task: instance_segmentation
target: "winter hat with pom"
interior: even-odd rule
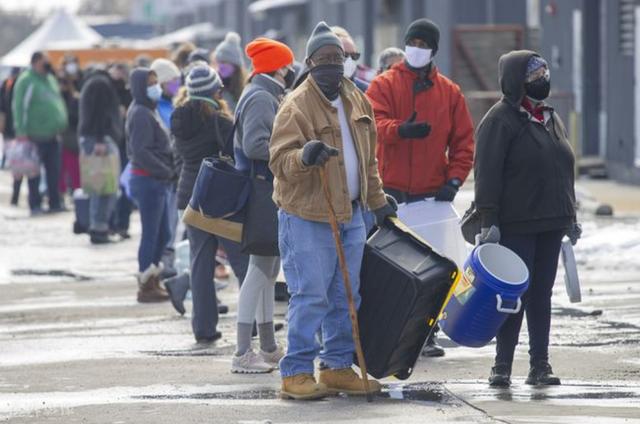
[[[181,78],[181,73],[177,66],[171,61],[163,58],[159,58],[154,60],[150,66],[151,70],[155,72],[158,78],[158,81],[161,85],[177,78]]]
[[[233,64],[239,67],[243,65],[243,52],[241,46],[241,40],[240,35],[235,32],[230,32],[226,34],[225,39],[215,48],[215,58],[216,62],[224,62]]]
[[[191,98],[193,96],[206,97],[211,97],[224,86],[217,72],[211,67],[207,65],[197,65],[190,70],[186,78],[186,85],[188,94]]]

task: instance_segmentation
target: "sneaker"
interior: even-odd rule
[[[510,387],[511,383],[510,377],[511,375],[511,367],[506,364],[496,364],[491,370],[491,374],[489,378],[489,383],[491,387],[501,388],[505,388]]]
[[[316,383],[314,376],[311,374],[298,374],[296,375],[282,378],[281,393],[281,399],[308,400],[312,400],[324,398],[329,394],[328,390],[325,384],[321,383]]]
[[[278,344],[276,350],[272,352],[266,352],[261,349],[259,353],[262,358],[264,362],[272,366],[276,369],[279,367],[280,360],[284,357],[285,353],[283,348]]]
[[[91,244],[99,245],[104,244],[108,244],[113,242],[108,232],[91,231],[89,232],[90,236],[90,240]]]
[[[325,384],[330,393],[343,393],[351,395],[364,395],[368,394],[365,390],[364,381],[352,368],[336,369],[325,368],[320,370],[319,378],[319,382]],[[375,394],[380,392],[382,387],[380,383],[373,379],[368,379],[369,389],[369,393]]]
[[[218,331],[216,331],[212,337],[208,337],[202,338],[203,337],[197,338],[196,339],[196,343],[201,346],[208,346],[214,343],[222,337],[222,333]]]
[[[233,355],[231,373],[249,374],[268,373],[273,372],[274,367],[266,363],[261,356],[257,354],[251,349],[240,356]]]
[[[441,357],[445,356],[445,350],[437,343],[437,339],[435,334],[428,338],[427,342],[421,354],[426,357]]]
[[[525,381],[526,384],[531,385],[561,385],[560,379],[553,374],[552,368],[547,361],[543,361],[533,365],[530,369],[527,379]]]

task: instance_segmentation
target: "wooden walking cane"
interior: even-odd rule
[[[339,232],[336,214],[332,202],[327,180],[325,167],[320,167],[320,174],[325,197],[328,204],[330,223],[332,230],[344,283],[349,309],[349,313],[352,324],[352,334],[355,346],[358,362],[360,367],[367,399],[368,403],[373,401],[373,397],[370,391],[364,355],[361,344],[356,308],[354,303],[352,289],[345,257],[344,249]]]

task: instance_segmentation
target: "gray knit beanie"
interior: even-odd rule
[[[235,32],[230,32],[226,34],[225,39],[215,48],[215,56],[216,62],[224,62],[233,64],[239,67],[243,66],[244,62],[243,58],[244,54],[241,45],[241,40],[240,35]]]
[[[186,78],[186,85],[189,96],[210,97],[222,88],[223,86],[222,80],[214,69],[207,65],[197,65],[190,70]]]
[[[324,21],[320,21],[315,27],[307,43],[306,50],[306,58],[308,58],[319,49],[328,45],[334,45],[338,47],[342,50],[343,49],[343,45],[341,41],[338,37]]]

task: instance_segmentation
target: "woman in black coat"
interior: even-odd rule
[[[171,130],[175,140],[176,153],[182,163],[177,192],[179,210],[184,210],[189,203],[200,166],[204,158],[216,155],[221,151],[232,157],[233,147],[232,139],[233,123],[227,107],[221,98],[222,82],[215,70],[203,63],[192,68],[186,78],[187,97],[178,104],[171,117]],[[187,225],[187,233],[190,244],[191,268],[190,279],[193,303],[192,326],[196,341],[203,343],[213,342],[222,336],[217,330],[218,314],[216,294],[214,283],[215,256],[219,243],[224,247],[235,274],[240,281],[244,279],[248,264],[248,256],[241,253],[239,244]],[[182,303],[189,283],[182,279],[175,279],[165,283],[176,309],[183,313]]]
[[[529,336],[530,371],[526,383],[533,385],[558,385],[561,380],[554,375],[550,365],[548,351],[551,313],[551,295],[556,274],[562,238],[567,234],[574,245],[582,232],[576,218],[574,183],[574,158],[564,125],[551,106],[544,102],[550,92],[550,76],[547,62],[533,51],[513,51],[502,56],[499,61],[500,79],[503,98],[491,108],[478,126],[475,165],[475,201],[481,216],[482,228],[479,243],[500,243],[518,254],[527,265],[530,275],[529,288],[523,299],[523,307],[520,313],[509,316],[498,333],[495,363],[489,381],[492,386],[505,387],[510,385],[511,368],[524,313],[526,311]]]

